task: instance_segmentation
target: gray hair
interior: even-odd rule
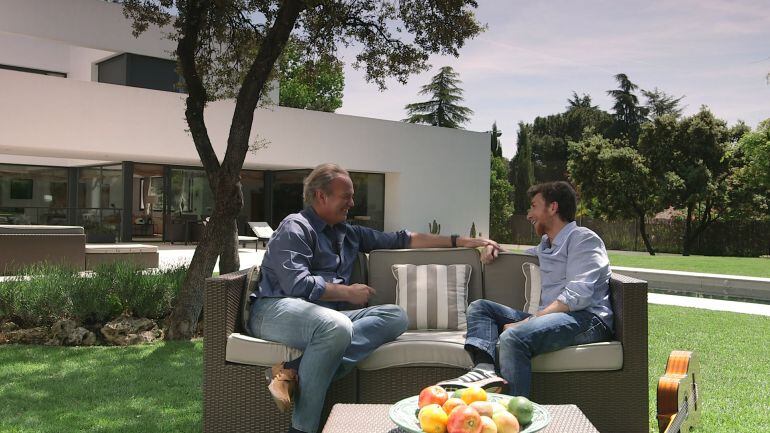
[[[320,190],[327,194],[331,193],[330,184],[335,178],[343,176],[349,177],[348,171],[336,164],[330,163],[327,163],[316,166],[313,170],[303,181],[303,197],[305,205],[309,206],[313,204],[315,200],[315,195],[316,191]]]

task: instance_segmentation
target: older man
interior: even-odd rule
[[[382,305],[344,311],[347,305],[364,306],[375,291],[365,284],[349,284],[357,254],[377,249],[436,247],[485,247],[483,259],[488,262],[496,257],[499,246],[491,240],[453,236],[447,237],[401,231],[388,233],[346,223],[348,210],[354,206],[354,188],[348,172],[335,164],[324,164],[315,168],[305,180],[303,193],[306,209],[288,216],[281,222],[270,241],[262,265],[258,290],[253,293],[249,324],[252,336],[282,343],[303,350],[303,355],[295,360],[274,366],[266,372],[270,382],[269,389],[279,408],[284,411],[290,406],[297,384],[301,391],[296,397],[290,432],[312,433],[317,430],[326,393],[331,381],[345,374],[379,346],[395,339],[406,330],[408,321],[405,312],[397,305]]]

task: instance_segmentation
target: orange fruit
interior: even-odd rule
[[[425,433],[446,433],[447,427],[448,416],[441,406],[437,404],[430,404],[420,409],[418,416],[420,427]]]
[[[461,398],[452,397],[454,398],[449,398],[443,405],[442,407],[445,412],[445,413],[449,414],[455,407],[463,405],[467,405],[466,404]]]
[[[473,386],[463,390],[461,397],[464,402],[469,405],[475,401],[487,401],[487,394],[485,390],[477,386]]]

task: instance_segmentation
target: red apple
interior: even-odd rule
[[[448,394],[442,387],[435,385],[424,388],[420,393],[418,400],[418,408],[421,408],[430,404],[437,404],[441,406],[446,402],[448,398]]]
[[[507,411],[498,411],[493,414],[492,418],[497,427],[498,433],[519,433],[520,429],[520,425],[517,419],[514,415]]]
[[[449,414],[447,425],[447,433],[481,433],[482,425],[481,417],[476,409],[469,406],[458,406]]]
[[[482,428],[480,433],[498,433],[498,430],[496,425],[492,419],[490,417],[486,416],[481,416],[482,424]]]
[[[478,411],[481,416],[486,416],[491,418],[494,411],[494,406],[492,402],[486,401],[474,401],[469,405]]]

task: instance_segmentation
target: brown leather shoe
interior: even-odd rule
[[[269,369],[265,370],[265,376],[269,383],[268,389],[274,401],[280,412],[286,412],[291,406],[293,395],[298,385],[297,370],[284,368],[282,362],[273,366]]]

